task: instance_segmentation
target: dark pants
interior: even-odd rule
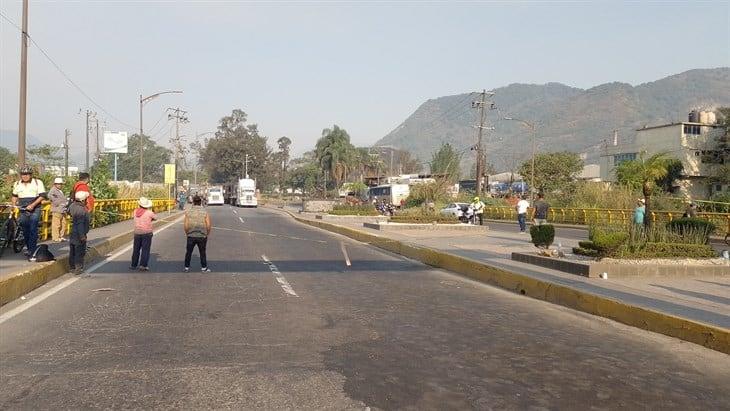
[[[518,221],[521,233],[526,231],[526,213],[520,213],[522,214],[518,214]]]
[[[84,259],[86,251],[87,245],[85,241],[80,244],[70,244],[69,261],[69,266],[71,269],[78,268],[80,269],[84,267]]]
[[[32,212],[26,212],[24,211],[20,213],[19,223],[22,228],[28,253],[32,254],[37,246],[38,236],[38,229],[40,217],[40,205]]]
[[[207,258],[206,253],[207,237],[192,237],[188,236],[187,241],[185,259],[185,267],[189,268],[193,251],[196,245],[197,245],[199,251],[201,264],[202,269],[207,267]]]
[[[476,215],[477,219],[478,217],[480,227],[482,224],[483,226],[483,213],[479,213],[477,214]]]
[[[133,252],[132,256],[131,267],[136,268],[138,265],[144,267],[148,267],[151,244],[153,233],[149,233],[147,234],[134,234]]]

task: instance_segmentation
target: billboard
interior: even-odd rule
[[[115,132],[105,131],[103,137],[103,153],[119,153],[126,154],[128,151],[128,132]]]
[[[167,184],[174,184],[176,179],[175,176],[175,165],[174,163],[172,164],[164,164],[164,183]]]

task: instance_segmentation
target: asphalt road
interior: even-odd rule
[[[295,222],[273,210],[236,209],[224,206],[210,209],[215,230],[208,244],[211,273],[200,273],[196,256],[191,274],[182,272],[184,238],[179,223],[154,236],[150,273],[128,272],[129,251],[44,299],[37,299],[50,285],[22,303],[38,303],[10,318],[6,314],[18,304],[4,307],[5,321],[0,324],[0,409],[168,408],[189,409],[466,409],[730,409],[730,357],[711,350],[486,286]]]

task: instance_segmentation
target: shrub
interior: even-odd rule
[[[595,246],[592,241],[579,241],[579,248],[581,248],[591,250],[595,250]]]
[[[434,222],[445,224],[459,223],[458,219],[453,216],[440,214],[438,211],[431,211],[422,207],[415,207],[401,210],[394,216],[392,216],[390,220],[392,222],[407,223],[421,223],[426,224]]]
[[[532,225],[530,228],[531,242],[537,247],[547,248],[553,243],[555,234],[555,230],[553,225],[546,224],[542,225]]]
[[[599,254],[597,250],[590,248],[577,247],[573,247],[573,253],[576,254],[592,257],[598,257]]]
[[[603,230],[597,227],[591,234],[591,241],[601,257],[613,256],[619,248],[626,243],[629,238],[629,232],[621,231]]]
[[[347,205],[337,204],[339,205],[334,205],[332,210],[327,213],[334,215],[347,215],[370,216],[375,216],[379,215],[378,211],[371,204],[355,205]]]
[[[639,248],[635,248],[624,245],[617,250],[614,257],[621,258],[637,258],[641,259],[658,258],[712,258],[717,257],[717,254],[710,245],[695,244],[659,243],[648,242]]]
[[[445,180],[439,180],[434,182],[412,185],[409,191],[409,195],[406,201],[406,207],[415,207],[430,201],[435,203],[438,202],[447,202],[450,198],[449,190],[450,186],[449,182]]]
[[[666,227],[668,231],[684,239],[690,240],[693,243],[708,244],[710,234],[714,232],[716,228],[715,224],[707,220],[696,218],[681,218],[667,223]]]

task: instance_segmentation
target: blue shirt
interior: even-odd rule
[[[645,206],[642,205],[635,208],[634,213],[634,218],[633,220],[635,224],[644,224],[645,216]]]

